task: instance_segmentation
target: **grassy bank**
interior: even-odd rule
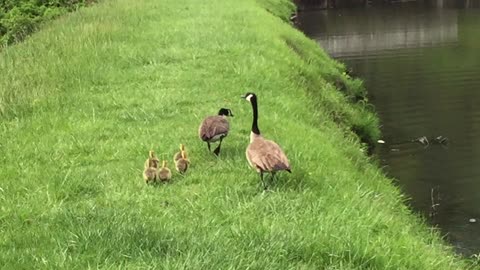
[[[234,269],[468,269],[466,262],[455,257],[442,241],[405,207],[400,193],[363,154],[364,148],[350,130],[354,130],[367,140],[378,137],[376,118],[360,102],[350,103],[362,96],[361,83],[347,79],[339,65],[327,57],[316,45],[286,23],[292,5],[283,0],[208,1],[178,0],[110,0],[56,20],[21,44],[6,48],[0,55],[0,166],[0,229],[0,264],[6,268],[103,268]],[[261,195],[258,176],[248,168],[244,153],[248,140],[251,117],[250,105],[238,97],[249,90],[259,95],[260,128],[268,138],[274,139],[282,145],[292,164],[293,174],[280,176],[271,193]],[[150,148],[156,150],[160,157],[169,160],[181,142],[186,144],[193,165],[185,177],[176,175],[172,184],[156,187],[145,186],[141,176],[143,163]],[[233,109],[232,132],[224,142],[220,159],[212,156],[196,136],[197,127],[204,116],[216,113],[221,106]],[[335,85],[340,86],[347,95],[335,90]]]
[[[2,45],[6,45],[21,41],[27,36],[38,28],[41,23],[55,18],[63,14],[67,13],[94,2],[95,0],[2,0],[0,3],[0,50]]]

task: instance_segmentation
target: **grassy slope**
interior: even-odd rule
[[[97,0],[68,0],[70,1],[60,0],[2,0],[0,3],[0,50],[6,45],[21,41],[26,37],[39,28],[39,24],[46,21],[51,20],[61,15],[75,10],[82,6],[90,4]]]
[[[288,16],[281,0],[255,1],[131,0],[111,0],[57,20],[22,44],[7,48],[0,56],[0,137],[0,202],[0,264],[7,268],[98,267],[105,268],[130,267],[200,268],[217,269],[235,268],[374,269],[466,269],[465,263],[455,258],[442,241],[407,210],[398,191],[362,154],[360,144],[346,131],[351,124],[359,126],[375,137],[375,117],[347,104],[346,99],[323,79],[335,76],[345,81],[338,66],[310,41],[271,13]],[[250,105],[238,97],[249,89],[258,93],[260,108],[260,127],[266,136],[280,142],[291,161],[294,174],[281,176],[272,193],[261,195],[257,175],[247,167],[244,155],[251,118]],[[174,183],[156,188],[147,186],[142,182],[141,171],[147,151],[152,148],[169,161],[181,141],[187,145],[193,165],[186,178],[176,175]],[[204,116],[215,113],[221,107],[230,107],[234,113],[231,133],[225,141],[222,156],[217,160],[196,137],[197,126]],[[352,89],[357,82],[346,82]]]

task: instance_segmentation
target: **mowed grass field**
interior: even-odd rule
[[[365,155],[366,148],[350,130],[354,130],[368,140],[379,138],[377,119],[364,102],[352,103],[353,97],[363,93],[361,83],[345,75],[342,66],[330,59],[321,49],[286,22],[293,6],[285,0],[221,0],[205,1],[183,0],[106,0],[99,4],[65,16],[46,25],[23,43],[5,48],[0,52],[0,264],[3,269],[148,269],[466,269],[475,267],[469,262],[456,257],[435,231],[429,228],[404,205],[406,199]],[[248,167],[245,155],[252,120],[250,104],[239,98],[247,91],[257,92],[259,104],[259,126],[264,136],[280,144],[291,161],[293,174],[280,174],[270,192],[262,193],[258,175]],[[155,150],[159,157],[170,162],[180,143],[186,144],[191,166],[185,176],[174,173],[172,182],[166,185],[146,186],[142,178],[143,165],[150,149]],[[231,132],[223,143],[220,157],[214,157],[197,137],[198,126],[205,116],[216,114],[221,107],[230,108],[236,117],[230,118]],[[344,87],[346,95],[335,89],[335,85]]]

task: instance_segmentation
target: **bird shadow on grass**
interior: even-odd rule
[[[301,168],[293,168],[292,173],[282,172],[277,173],[273,182],[269,182],[269,188],[275,191],[287,190],[302,191],[307,187],[308,180],[309,176],[307,172]],[[271,177],[269,177],[269,181],[271,181]]]
[[[216,156],[212,153],[213,156],[219,158],[217,159],[233,160],[239,157],[240,156],[245,156],[245,150],[243,147],[242,149],[238,147],[228,146],[226,147],[222,146],[221,150],[218,156]]]
[[[214,155],[213,151],[218,145],[218,143],[214,144],[212,144],[211,147],[212,151],[210,153],[208,150],[206,146],[204,147],[206,148],[201,151],[205,151],[201,154],[204,155],[204,159],[210,162],[215,162],[228,161],[232,161],[238,159],[238,157],[244,157],[245,155],[245,149],[243,148],[238,147],[230,145],[226,145],[222,144],[221,149],[219,153],[219,155]]]
[[[277,172],[274,178],[268,173],[264,173],[264,180],[267,185],[267,190],[265,191],[262,184],[260,180],[259,174],[255,172],[255,173],[252,172],[252,177],[248,178],[255,178],[255,181],[249,181],[249,185],[255,185],[255,190],[259,193],[277,192],[292,191],[300,192],[306,189],[308,181],[307,180],[309,176],[308,173],[301,169],[298,168],[290,174],[287,172]],[[255,177],[253,177],[254,173]]]

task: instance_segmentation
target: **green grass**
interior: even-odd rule
[[[0,49],[5,46],[13,43],[20,42],[30,34],[38,29],[41,23],[55,18],[61,15],[75,10],[81,7],[95,2],[97,0],[2,0],[0,3]]]
[[[363,93],[361,82],[349,79],[342,66],[332,60],[314,43],[286,23],[291,7],[285,0],[218,0],[214,1],[174,0],[109,0],[93,7],[70,14],[50,23],[23,43],[8,47],[0,54],[0,232],[0,264],[6,269],[102,268],[233,269],[467,269],[469,262],[458,258],[443,241],[404,205],[405,198],[364,154],[365,148],[350,130],[355,130],[367,141],[378,138],[377,119],[362,102],[350,102]],[[265,136],[278,142],[290,158],[293,174],[281,174],[269,193],[262,195],[258,175],[248,167],[244,153],[248,142],[252,107],[238,97],[248,91],[255,91],[259,97],[260,127]],[[149,150],[154,148],[161,159],[171,160],[180,143],[186,143],[192,164],[185,178],[175,173],[173,183],[156,187],[144,185],[141,168]],[[231,132],[224,142],[220,158],[214,158],[195,134],[203,117],[216,113],[220,107],[232,108]],[[346,96],[333,87],[341,80]]]

